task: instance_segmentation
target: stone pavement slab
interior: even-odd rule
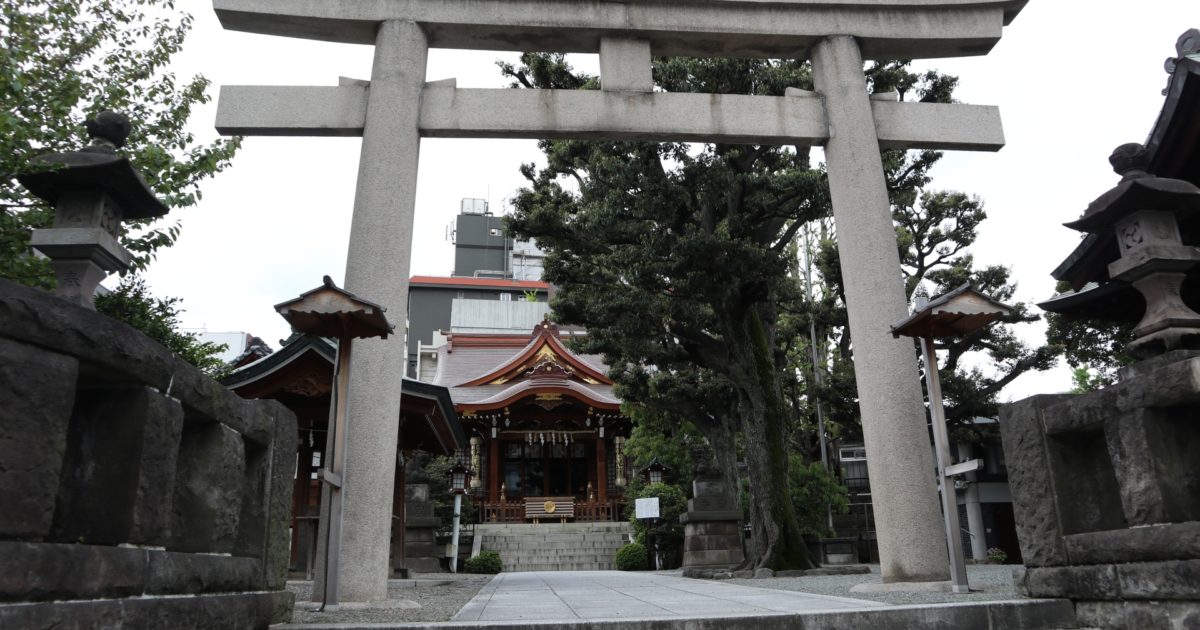
[[[499,574],[487,585],[452,619],[456,622],[523,621],[564,621],[574,619],[659,619],[770,615],[824,611],[860,610],[885,606],[878,602],[804,593],[771,590],[711,581],[688,579],[658,574],[609,571],[583,571],[579,572],[527,572]]]

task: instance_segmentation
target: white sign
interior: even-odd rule
[[[635,513],[637,519],[660,518],[659,497],[650,497],[648,498],[637,498],[635,504]]]

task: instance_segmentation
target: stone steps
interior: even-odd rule
[[[618,541],[605,542],[599,541],[586,541],[575,543],[562,542],[546,543],[537,546],[542,549],[567,550],[593,550],[618,548],[627,542],[623,539]],[[485,541],[483,548],[500,552],[509,551],[518,551],[528,548],[528,545],[517,541],[500,543]]]
[[[481,549],[500,553],[505,572],[612,570],[615,552],[627,543],[631,527],[628,523],[555,523],[551,524],[534,524],[476,525],[475,535],[481,537]]]

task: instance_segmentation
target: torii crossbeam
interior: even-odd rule
[[[880,153],[881,148],[997,150],[1005,143],[997,108],[874,100],[865,89],[862,59],[933,58],[987,54],[1026,0],[372,0],[213,0],[222,25],[233,30],[376,46],[371,79],[327,87],[222,87],[216,127],[226,135],[363,136],[345,285],[349,290],[371,295],[394,312],[407,313],[407,287],[420,137],[623,139],[824,146],[839,241],[884,582],[947,580],[946,551],[912,343],[890,336],[890,325],[908,313]],[[385,598],[397,424],[406,351],[402,340],[370,345],[354,358],[350,399],[356,438],[348,444],[341,591],[346,600],[361,601]],[[429,47],[520,51],[599,52],[602,91],[457,89],[452,80],[426,83],[425,71]],[[815,93],[793,90],[783,97],[663,93],[652,91],[651,55],[719,56],[811,59]]]

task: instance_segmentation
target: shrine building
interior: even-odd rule
[[[622,521],[623,491],[628,473],[622,445],[631,432],[631,420],[622,413],[606,368],[597,355],[577,355],[563,342],[572,334],[561,330],[548,320],[541,321],[529,333],[451,333],[431,357],[437,365],[431,384],[446,388],[465,433],[470,437],[470,465],[478,473],[473,483],[483,523],[534,521],[537,506],[554,505],[565,516],[549,520],[598,521]]]

